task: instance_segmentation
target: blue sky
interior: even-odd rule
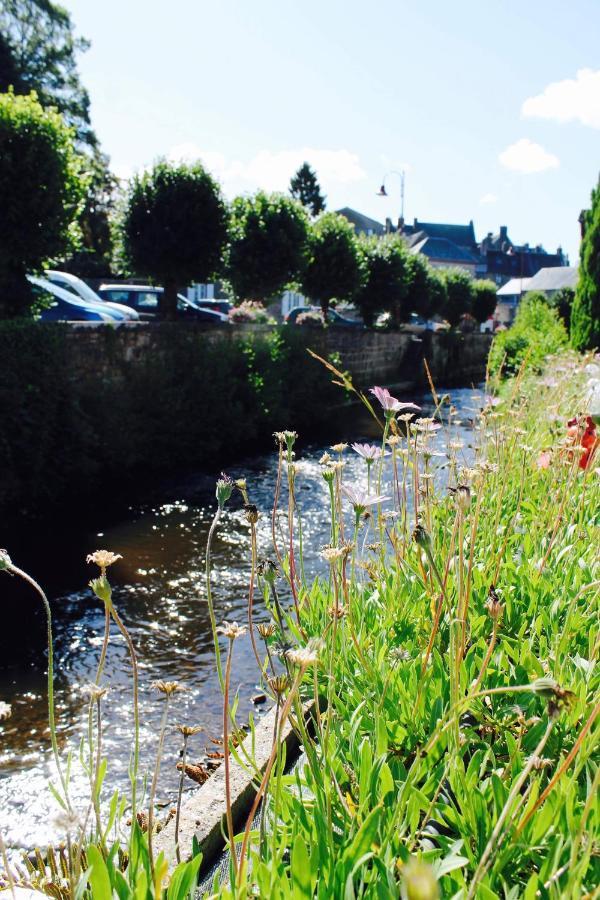
[[[227,197],[257,189],[284,190],[297,166],[306,158],[315,166],[331,209],[347,205],[381,220],[399,215],[399,178],[388,178],[389,199],[379,199],[375,193],[386,170],[406,168],[406,220],[474,222],[478,238],[505,223],[514,242],[541,243],[551,251],[560,244],[576,259],[579,210],[587,204],[600,167],[600,3],[596,0],[576,0],[567,6],[554,0],[494,3],[489,0],[431,0],[423,4],[401,0],[211,0],[65,0],[79,33],[90,39],[93,47],[80,58],[80,70],[91,95],[93,123],[116,172],[124,176],[160,157],[199,157],[221,182]]]

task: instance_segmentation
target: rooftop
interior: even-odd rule
[[[527,292],[529,289],[529,284],[532,279],[530,278],[512,278],[497,291],[497,295],[499,298],[513,296],[517,296]]]
[[[421,231],[417,237],[421,238],[410,246],[411,252],[415,253],[419,252],[431,259],[442,260],[450,263],[475,264],[477,261],[476,257],[461,246],[446,238],[426,236]]]
[[[551,291],[557,291],[563,288],[575,288],[578,280],[578,269],[574,266],[562,266],[558,267],[551,267],[541,268],[529,281],[528,290]]]

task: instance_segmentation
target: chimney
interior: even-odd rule
[[[402,234],[404,230],[404,218],[402,215],[398,220],[398,231],[401,235]]]
[[[499,234],[501,241],[503,241],[507,240],[507,226],[504,225],[499,227]]]
[[[385,228],[386,234],[388,234],[392,233],[393,228],[391,218],[387,217],[386,216],[385,223]]]

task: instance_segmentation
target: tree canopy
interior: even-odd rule
[[[579,277],[571,314],[571,339],[575,348],[581,351],[600,347],[600,177],[598,183],[592,192],[591,208],[583,213],[584,232],[580,248],[580,258]]]
[[[325,213],[311,226],[308,243],[308,259],[301,281],[303,291],[312,301],[320,305],[325,315],[332,299],[351,300],[361,287],[364,275],[364,265],[352,225],[345,218],[334,213]]]
[[[325,197],[322,195],[315,171],[310,166],[307,162],[304,162],[292,178],[290,182],[290,192],[293,198],[298,201],[309,211],[312,216],[317,216],[325,210]]]
[[[473,280],[467,272],[458,268],[446,269],[444,275],[447,294],[447,300],[444,314],[450,325],[454,327],[458,325],[463,315],[472,313],[473,285]]]
[[[28,271],[39,269],[45,262],[62,253],[72,244],[75,236],[73,227],[83,192],[78,159],[74,151],[72,133],[56,110],[42,108],[35,95],[20,97],[10,92],[0,95],[0,196],[2,204],[0,219],[0,271],[2,314],[10,316],[26,312],[32,298],[25,276]]]
[[[486,322],[494,314],[497,304],[497,293],[496,285],[491,280],[477,280],[472,283],[472,314],[478,323]]]
[[[218,186],[200,163],[186,164],[172,164],[160,159],[149,171],[132,178],[120,227],[124,257],[131,270],[137,274],[148,276],[164,287],[161,313],[168,318],[175,317],[177,288],[193,281],[208,281],[220,267],[227,234],[227,212]]]
[[[255,196],[235,198],[231,206],[227,276],[237,300],[242,301],[247,299],[264,300],[278,294],[290,283],[298,280],[304,265],[308,222],[306,213],[299,203],[283,195],[258,192]]]
[[[16,93],[28,93],[34,89],[42,106],[55,106],[63,115],[67,123],[75,129],[78,140],[92,145],[97,142],[90,123],[90,106],[89,95],[79,79],[76,55],[90,46],[85,39],[76,37],[70,15],[65,8],[49,0],[2,0],[0,7],[0,91],[7,91],[11,85]]]
[[[400,322],[404,311],[403,306],[408,290],[408,257],[403,242],[397,237],[390,236],[383,238],[368,238],[361,243],[364,268],[364,280],[355,296],[355,301],[366,325],[372,325],[377,315],[385,311],[390,311],[396,323]]]

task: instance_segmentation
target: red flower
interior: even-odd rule
[[[600,443],[600,439],[596,433],[596,425],[591,417],[587,415],[585,429],[581,437],[581,446],[584,450],[579,461],[579,467],[583,469],[587,468],[588,464],[594,455],[597,447]]]

